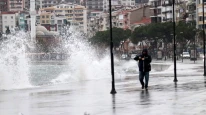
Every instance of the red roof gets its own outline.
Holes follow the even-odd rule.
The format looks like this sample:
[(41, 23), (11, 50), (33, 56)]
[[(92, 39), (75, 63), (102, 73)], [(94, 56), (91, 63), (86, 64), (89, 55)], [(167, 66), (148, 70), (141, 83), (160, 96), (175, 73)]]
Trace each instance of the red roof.
[(18, 12), (16, 12), (6, 11), (8, 12), (1, 12), (1, 14), (14, 14)]

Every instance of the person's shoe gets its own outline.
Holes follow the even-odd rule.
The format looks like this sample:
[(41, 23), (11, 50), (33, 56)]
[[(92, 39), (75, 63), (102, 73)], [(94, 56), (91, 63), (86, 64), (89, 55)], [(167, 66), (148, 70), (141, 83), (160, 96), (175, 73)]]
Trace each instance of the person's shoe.
[(148, 86), (145, 86), (145, 89), (148, 90)]
[(144, 89), (144, 86), (142, 86), (142, 89)]

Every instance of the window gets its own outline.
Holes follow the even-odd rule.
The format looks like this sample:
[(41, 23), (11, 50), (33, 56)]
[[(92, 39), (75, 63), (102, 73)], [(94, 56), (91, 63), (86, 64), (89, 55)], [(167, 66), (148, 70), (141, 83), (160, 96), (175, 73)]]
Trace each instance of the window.
[(47, 18), (49, 18), (48, 14), (46, 17)]
[(62, 24), (62, 20), (58, 20), (57, 22), (58, 24)]
[(51, 20), (51, 24), (55, 24), (55, 21), (53, 20)]
[(46, 23), (45, 22), (45, 20), (42, 20), (42, 24)]
[(6, 19), (7, 19), (7, 16), (3, 17)]
[(11, 16), (11, 19), (13, 19), (13, 16)]
[(42, 16), (42, 18), (45, 18), (45, 16)]

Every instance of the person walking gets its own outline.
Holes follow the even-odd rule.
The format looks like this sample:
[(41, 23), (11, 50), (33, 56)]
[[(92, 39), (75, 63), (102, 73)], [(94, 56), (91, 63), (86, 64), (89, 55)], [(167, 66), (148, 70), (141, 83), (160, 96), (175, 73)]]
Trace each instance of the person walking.
[[(150, 62), (151, 64), (152, 59), (150, 55), (148, 55), (148, 51), (147, 49), (143, 49), (142, 53), (141, 55), (137, 55), (134, 59), (134, 60), (138, 61), (139, 73), (139, 80), (142, 86), (142, 90), (143, 89), (145, 88), (147, 91), (149, 79), (149, 72), (151, 71), (151, 67)], [(145, 79), (145, 84), (144, 81), (144, 77)]]

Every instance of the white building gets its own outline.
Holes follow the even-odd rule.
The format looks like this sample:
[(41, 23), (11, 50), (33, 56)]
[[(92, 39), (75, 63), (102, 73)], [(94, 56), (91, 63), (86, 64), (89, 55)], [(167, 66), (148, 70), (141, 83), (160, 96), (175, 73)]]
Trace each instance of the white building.
[(126, 6), (135, 6), (135, 0), (120, 0), (121, 4), (121, 5)]
[(172, 21), (173, 17), (172, 6), (172, 1), (170, 0), (149, 0), (149, 5), (151, 6), (150, 8), (152, 14), (154, 14), (150, 16), (151, 18), (152, 23), (162, 22), (171, 21)]
[(162, 1), (161, 14), (162, 12), (162, 22), (168, 21), (172, 21), (173, 17), (173, 14), (172, 9), (173, 9), (171, 0), (164, 0), (166, 1)]
[[(103, 11), (105, 12), (109, 11), (109, 0), (103, 0)], [(111, 0), (111, 5), (114, 6), (121, 5), (120, 2), (121, 4), (120, 0)]]
[(11, 30), (17, 26), (17, 17), (16, 19), (17, 15), (15, 12), (2, 12), (2, 27), (3, 33), (5, 33), (7, 29), (8, 26), (10, 30)]
[[(173, 5), (172, 0), (149, 0), (149, 5), (151, 6), (150, 8), (152, 14), (154, 14), (149, 17), (151, 17), (151, 21), (154, 23), (161, 22), (172, 21), (173, 19)], [(175, 19), (176, 21), (185, 20), (184, 17), (184, 16), (187, 12), (188, 14), (187, 7), (188, 0), (176, 0), (175, 3), (174, 9), (175, 13), (174, 11)]]

